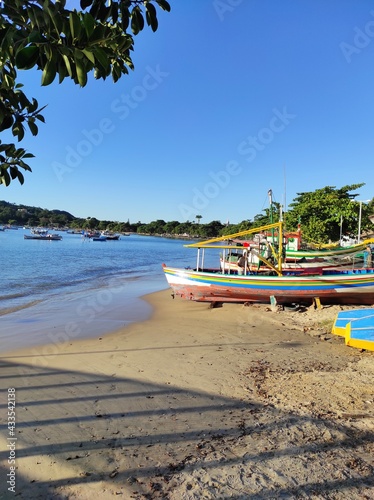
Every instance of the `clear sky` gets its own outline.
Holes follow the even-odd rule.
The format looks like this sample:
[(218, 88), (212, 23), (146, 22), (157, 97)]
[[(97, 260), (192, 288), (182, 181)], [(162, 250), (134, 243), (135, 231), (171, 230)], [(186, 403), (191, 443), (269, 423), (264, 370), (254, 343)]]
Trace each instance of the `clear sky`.
[(159, 12), (159, 30), (154, 34), (148, 27), (135, 38), (134, 71), (115, 84), (110, 80), (97, 82), (91, 75), (87, 86), (82, 89), (67, 80), (42, 88), (40, 84), (41, 73), (34, 71), (19, 73), (27, 95), (38, 99), (40, 105), (49, 104), (43, 113), (46, 120), (37, 137), (29, 136), (19, 144), (37, 156), (29, 162), (33, 172), (25, 175), (25, 183), (22, 187), (15, 181), (7, 188), (1, 187), (0, 199), (14, 203), (68, 211), (78, 217), (95, 217), (101, 220), (148, 222), (158, 219), (185, 221), (202, 214), (201, 223), (217, 220), (234, 223), (253, 218), (268, 206), (267, 191), (272, 188), (274, 200), (287, 206), (299, 193), (329, 186), (341, 187), (349, 184), (366, 183), (359, 191), (358, 201), (373, 198), (374, 160), (374, 5), (371, 0), (169, 0), (172, 13)]

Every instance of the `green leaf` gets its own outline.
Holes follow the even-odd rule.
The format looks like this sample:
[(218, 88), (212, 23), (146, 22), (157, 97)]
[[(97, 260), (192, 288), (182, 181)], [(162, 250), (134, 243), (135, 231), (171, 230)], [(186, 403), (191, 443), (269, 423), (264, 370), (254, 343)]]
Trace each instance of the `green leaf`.
[(132, 49), (133, 45), (133, 40), (132, 36), (128, 35), (124, 35), (126, 36), (122, 37), (122, 41), (120, 44), (120, 46), (121, 52), (130, 49)]
[(14, 157), (18, 159), (23, 157), (23, 156), (25, 153), (25, 149), (21, 148), (20, 148), (16, 150), (14, 154)]
[(91, 4), (92, 6), (93, 0), (80, 0), (80, 5), (82, 9), (84, 9), (90, 6)]
[(28, 37), (28, 41), (31, 43), (43, 43), (46, 41), (39, 31), (33, 31)]
[(5, 186), (9, 186), (9, 185), (11, 181), (8, 171), (6, 169), (2, 169), (1, 172), (0, 177), (1, 181)]
[(34, 97), (32, 100), (32, 105), (31, 103), (28, 107), (28, 112), (31, 113), (35, 112), (37, 110), (38, 106), (38, 102)]
[(96, 59), (105, 71), (108, 71), (110, 65), (108, 57), (105, 51), (102, 49), (98, 47), (97, 46), (94, 50), (94, 55)]
[(38, 47), (34, 46), (28, 46), (20, 50), (16, 55), (15, 60), (16, 66), (20, 69), (31, 69), (36, 63), (38, 59), (39, 55), (39, 51)]
[(68, 73), (71, 78), (72, 78), (73, 74), (72, 69), (70, 63), (70, 61), (67, 55), (63, 54), (62, 55), (63, 59)]
[(170, 12), (171, 8), (169, 3), (165, 0), (155, 0), (160, 7), (165, 11)]
[(34, 116), (36, 117), (35, 118), (44, 123), (45, 123), (45, 119), (43, 115), (38, 114)]
[(31, 132), (33, 136), (39, 135), (38, 134), (38, 129), (37, 125), (33, 122), (32, 121), (28, 121), (28, 125)]
[(3, 119), (0, 124), (0, 131), (6, 130), (6, 129), (10, 128), (13, 124), (13, 117), (9, 115), (5, 115)]
[(151, 27), (154, 32), (156, 31), (158, 27), (158, 23), (156, 10), (153, 4), (147, 2), (146, 7), (146, 16), (147, 24)]
[(80, 59), (76, 59), (76, 70), (78, 82), (82, 88), (83, 87), (86, 85), (87, 81), (87, 73), (85, 69), (83, 61)]
[(95, 63), (95, 58), (92, 52), (86, 49), (83, 49), (82, 51), (89, 61), (93, 63), (94, 65)]
[(17, 171), (18, 181), (19, 181), (22, 186), (24, 183), (24, 177), (22, 173), (18, 170)]
[(18, 162), (20, 167), (27, 171), (33, 172), (32, 171), (32, 170), (26, 163), (21, 160), (19, 160), (19, 162)]
[(58, 62), (58, 67), (57, 71), (59, 76), (59, 83), (62, 83), (65, 78), (66, 77), (68, 76), (68, 72), (65, 65), (63, 58), (61, 58)]
[(42, 86), (46, 86), (52, 83), (55, 78), (56, 74), (56, 66), (54, 62), (55, 61), (48, 61), (45, 66), (43, 70), (41, 84)]
[(90, 42), (100, 41), (104, 38), (105, 28), (102, 24), (97, 24), (93, 32), (90, 37)]
[(16, 166), (11, 166), (9, 169), (10, 175), (12, 179), (14, 179), (18, 177), (18, 170)]
[(136, 6), (132, 11), (131, 16), (131, 28), (134, 35), (137, 35), (144, 27), (144, 19), (139, 7)]
[(85, 13), (83, 16), (83, 22), (87, 37), (89, 40), (95, 29), (95, 20), (91, 14), (89, 13)]
[(52, 20), (52, 23), (55, 28), (57, 34), (61, 34), (63, 27), (63, 19), (62, 19), (60, 14), (56, 7), (56, 5), (51, 2), (45, 1), (43, 6), (46, 24), (49, 28)]
[(128, 28), (130, 19), (130, 13), (128, 7), (122, 3), (120, 4), (121, 18), (121, 26), (123, 31), (126, 32)]
[(69, 22), (71, 34), (73, 39), (78, 39), (81, 33), (81, 23), (79, 18), (76, 12), (72, 11), (71, 13), (70, 11)]
[(24, 137), (24, 129), (23, 125), (19, 122), (15, 122), (12, 127), (12, 132), (13, 136), (17, 136), (18, 141), (22, 141), (22, 140)]

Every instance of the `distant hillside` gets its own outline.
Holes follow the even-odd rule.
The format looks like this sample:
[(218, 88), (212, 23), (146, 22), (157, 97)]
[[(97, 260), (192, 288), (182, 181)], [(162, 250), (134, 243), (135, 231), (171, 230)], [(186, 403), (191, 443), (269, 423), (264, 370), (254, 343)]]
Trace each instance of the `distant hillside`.
[(25, 205), (19, 205), (0, 200), (0, 224), (24, 225), (35, 226), (39, 225), (64, 227), (70, 225), (70, 223), (78, 219), (68, 212), (59, 210), (49, 210), (38, 207), (33, 207)]
[(125, 222), (101, 221), (95, 218), (88, 217), (84, 219), (75, 217), (70, 213), (66, 211), (54, 209), (55, 210), (49, 210), (38, 207), (23, 205), (19, 205), (0, 200), (0, 225), (10, 225), (36, 227), (40, 226), (51, 228), (84, 228), (104, 230), (108, 229), (121, 232), (136, 232), (139, 224), (130, 224), (130, 221)]

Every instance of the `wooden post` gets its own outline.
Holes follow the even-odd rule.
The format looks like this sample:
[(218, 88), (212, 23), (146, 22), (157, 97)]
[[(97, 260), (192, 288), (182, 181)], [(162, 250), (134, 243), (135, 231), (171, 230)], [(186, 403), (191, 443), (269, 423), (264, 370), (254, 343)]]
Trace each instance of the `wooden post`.
[(314, 309), (322, 309), (322, 304), (321, 306), (320, 298), (318, 297), (314, 297), (313, 300)]
[(275, 297), (276, 296), (270, 296), (271, 310), (274, 312), (278, 311), (277, 301)]

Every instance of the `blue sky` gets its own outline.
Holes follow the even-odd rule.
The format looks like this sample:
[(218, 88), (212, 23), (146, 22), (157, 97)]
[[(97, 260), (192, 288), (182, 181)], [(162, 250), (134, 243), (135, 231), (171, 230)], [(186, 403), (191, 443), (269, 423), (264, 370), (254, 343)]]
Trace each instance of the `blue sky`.
[(350, 184), (365, 183), (356, 199), (367, 200), (373, 198), (374, 126), (374, 4), (369, 0), (219, 0), (170, 1), (172, 13), (160, 12), (158, 32), (147, 29), (136, 37), (133, 58), (136, 70), (115, 84), (111, 80), (95, 81), (92, 74), (83, 90), (66, 79), (61, 85), (56, 82), (48, 87), (40, 87), (40, 72), (30, 71), (19, 73), (27, 95), (38, 99), (40, 105), (49, 104), (43, 112), (46, 120), (37, 137), (28, 136), (21, 144), (37, 156), (30, 163), (33, 173), (26, 173), (24, 186), (14, 182), (7, 188), (1, 187), (0, 199), (14, 203), (68, 211), (76, 216), (118, 221), (147, 222), (158, 219), (186, 221), (202, 214), (202, 224), (215, 220), (237, 222), (252, 218), (268, 206), (267, 191), (272, 188), (274, 200), (287, 206), (298, 193), (328, 186), (341, 187)]

